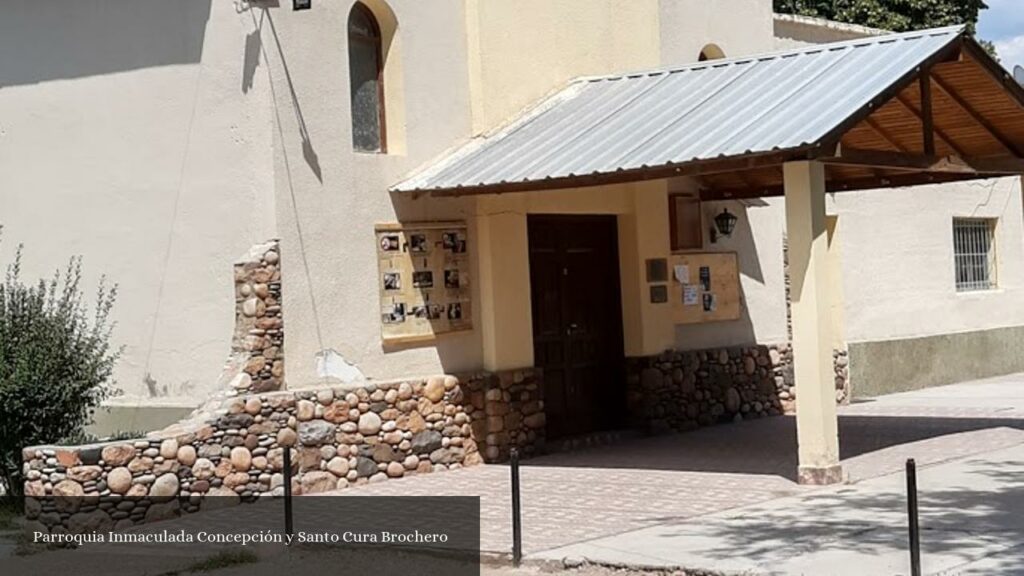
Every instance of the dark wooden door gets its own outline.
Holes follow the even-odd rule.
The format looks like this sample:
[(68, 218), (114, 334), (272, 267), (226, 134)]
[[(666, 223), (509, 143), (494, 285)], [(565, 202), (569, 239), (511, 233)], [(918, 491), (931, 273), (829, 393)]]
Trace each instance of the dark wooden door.
[(619, 427), (625, 404), (625, 382), (623, 366), (623, 343), (616, 217), (612, 216), (545, 216), (530, 216), (528, 222), (533, 329), (535, 364), (543, 369), (544, 395), (548, 437), (552, 438)]

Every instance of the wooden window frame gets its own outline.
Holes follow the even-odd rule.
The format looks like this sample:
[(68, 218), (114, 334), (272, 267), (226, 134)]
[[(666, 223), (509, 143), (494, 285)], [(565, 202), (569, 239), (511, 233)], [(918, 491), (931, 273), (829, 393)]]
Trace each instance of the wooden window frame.
[[(669, 206), (670, 232), (670, 251), (673, 253), (683, 253), (702, 250), (705, 248), (703, 207), (700, 198), (694, 195), (685, 193), (672, 193), (668, 194)], [(696, 205), (698, 215), (699, 245), (690, 247), (680, 247), (676, 245), (678, 234), (677, 208), (676, 201), (679, 198), (684, 198)]]
[[(376, 55), (378, 105), (378, 117), (380, 136), (380, 150), (374, 151), (355, 149), (356, 152), (370, 154), (374, 153), (387, 154), (387, 147), (386, 108), (384, 82), (383, 37), (379, 23), (372, 10), (362, 2), (356, 2), (351, 9), (347, 23), (348, 48), (351, 53), (351, 46), (353, 42), (373, 43)], [(352, 16), (356, 11), (360, 12), (371, 25), (371, 35), (354, 34), (351, 27)], [(350, 101), (350, 115), (351, 113), (351, 103)], [(352, 121), (354, 125), (354, 117)]]

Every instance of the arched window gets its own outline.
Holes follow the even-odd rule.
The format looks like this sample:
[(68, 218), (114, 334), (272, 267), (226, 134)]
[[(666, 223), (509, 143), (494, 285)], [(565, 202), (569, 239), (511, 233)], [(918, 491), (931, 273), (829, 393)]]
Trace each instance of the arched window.
[(376, 19), (372, 13), (364, 4), (357, 2), (350, 12), (348, 23), (348, 42), (353, 146), (357, 151), (372, 152), (384, 152), (386, 147), (382, 72), (383, 68), (381, 44), (382, 40), (380, 28)]
[(702, 49), (698, 59), (698, 61), (704, 61), (720, 59), (725, 57), (724, 51), (718, 46), (714, 44), (708, 44)]

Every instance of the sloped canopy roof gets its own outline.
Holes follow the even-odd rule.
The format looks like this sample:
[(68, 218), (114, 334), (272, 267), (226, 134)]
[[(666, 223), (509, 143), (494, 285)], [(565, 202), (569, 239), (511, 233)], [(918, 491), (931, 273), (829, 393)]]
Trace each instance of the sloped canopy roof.
[(471, 140), (392, 188), (395, 192), (428, 192), (447, 195), (552, 189), (686, 175), (697, 177), (708, 194), (726, 197), (781, 194), (781, 164), (791, 160), (817, 158), (829, 163), (829, 188), (835, 190), (890, 186), (1020, 173), (1024, 144), (1024, 90), (958, 26), (842, 42), (759, 56), (706, 62), (678, 68), (623, 75), (579, 79), (493, 133)]

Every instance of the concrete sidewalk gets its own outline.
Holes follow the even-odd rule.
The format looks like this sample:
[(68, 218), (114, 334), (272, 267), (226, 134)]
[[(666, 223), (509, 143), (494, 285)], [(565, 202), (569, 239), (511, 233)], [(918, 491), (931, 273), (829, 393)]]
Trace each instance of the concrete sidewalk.
[[(820, 490), (680, 522), (674, 522), (541, 552), (530, 556), (534, 560), (580, 560), (635, 567), (705, 569), (732, 574), (753, 574), (883, 576), (909, 573), (905, 485), (904, 474), (893, 474), (853, 484)], [(928, 575), (995, 576), (1024, 575), (1024, 444), (973, 457), (919, 469), (923, 569)], [(1015, 431), (1024, 443), (1024, 432)]]

